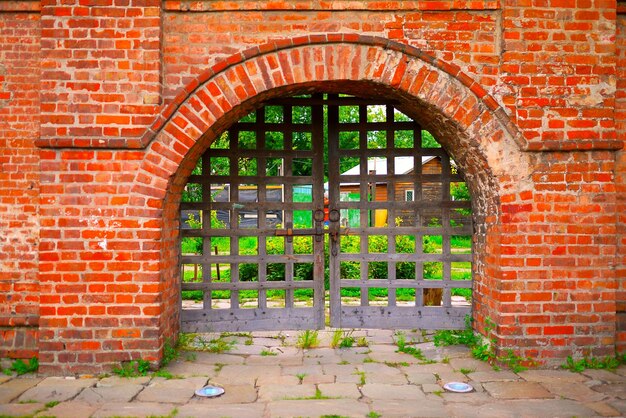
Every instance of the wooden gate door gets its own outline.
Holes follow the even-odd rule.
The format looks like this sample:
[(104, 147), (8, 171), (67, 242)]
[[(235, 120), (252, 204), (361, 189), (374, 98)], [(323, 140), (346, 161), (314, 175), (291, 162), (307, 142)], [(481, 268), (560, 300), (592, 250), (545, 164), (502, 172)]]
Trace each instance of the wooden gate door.
[[(181, 208), (183, 246), (182, 253), (183, 297), (191, 293), (202, 302), (187, 306), (183, 303), (181, 318), (183, 332), (236, 331), (299, 329), (318, 329), (324, 327), (324, 285), (323, 194), (324, 178), (323, 109), (321, 105), (313, 105), (310, 99), (300, 100), (294, 98), (263, 107), (242, 119), (216, 140), (203, 156), (187, 185)], [(303, 303), (296, 300), (295, 295), (307, 297)]]
[[(452, 200), (450, 191), (464, 182), (446, 152), (433, 141), (438, 148), (422, 148), (422, 128), (388, 102), (384, 105), (342, 97), (330, 96), (328, 101), (330, 225), (330, 304), (331, 326), (346, 328), (389, 328), (454, 329), (463, 328), (465, 316), (472, 311), (469, 303), (452, 303), (452, 293), (467, 294), (471, 288), (471, 244), (463, 246), (458, 242), (471, 243), (472, 229), (469, 200)], [(457, 274), (464, 269), (468, 274)]]
[[(206, 151), (188, 182), (181, 206), (183, 299), (195, 298), (199, 303), (184, 302), (181, 316), (183, 332), (321, 329), (325, 324), (324, 245), (328, 241), (330, 322), (335, 327), (450, 329), (462, 328), (472, 306), (459, 296), (471, 293), (471, 201), (457, 192), (463, 180), (447, 153), (431, 138), (431, 145), (422, 146), (425, 133), (417, 123), (388, 103), (336, 95), (277, 99), (237, 122)], [(327, 117), (327, 143), (324, 137), (325, 113)]]

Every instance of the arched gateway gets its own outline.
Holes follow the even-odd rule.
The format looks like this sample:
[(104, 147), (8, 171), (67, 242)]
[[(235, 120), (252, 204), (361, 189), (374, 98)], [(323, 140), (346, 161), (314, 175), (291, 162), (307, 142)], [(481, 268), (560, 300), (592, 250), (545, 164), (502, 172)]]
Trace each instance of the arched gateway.
[(180, 322), (179, 207), (183, 190), (199, 158), (219, 135), (236, 122), (270, 100), (287, 97), (320, 93), (340, 93), (396, 103), (398, 108), (434, 135), (448, 152), (464, 175), (473, 198), (473, 215), (475, 224), (473, 269), (474, 283), (473, 313), (479, 327), (486, 316), (497, 322), (498, 313), (492, 309), (497, 304), (499, 271), (498, 254), (499, 201), (503, 189), (522, 186), (527, 173), (527, 159), (521, 151), (522, 140), (499, 106), (479, 85), (453, 65), (434, 59), (417, 49), (378, 38), (336, 34), (302, 37), (275, 42), (247, 50), (217, 64), (190, 84), (166, 110), (144, 138), (150, 144), (131, 191), (129, 214), (146, 206), (163, 209), (163, 218), (155, 217), (154, 227), (162, 231), (158, 254), (161, 264), (161, 304), (157, 315), (160, 341), (176, 336)]
[[(451, 264), (468, 258), (454, 254), (450, 238), (455, 232), (450, 210), (463, 208), (446, 196), (441, 196), (440, 219), (431, 224), (400, 213), (406, 210), (422, 217), (426, 214), (419, 202), (390, 195), (392, 188), (387, 188), (387, 200), (369, 200), (370, 188), (407, 181), (416, 193), (424, 190), (414, 163), (424, 157), (449, 155), (455, 166), (441, 158), (442, 172), (429, 179), (440, 183), (443, 195), (461, 172), (472, 197), (472, 231), (460, 229), (472, 238), (472, 314), (477, 331), (485, 332), (487, 318), (496, 325), (488, 332), (499, 350), (514, 348), (522, 355), (560, 358), (588, 347), (592, 355), (613, 354), (614, 331), (615, 313), (610, 291), (614, 283), (609, 269), (597, 276), (581, 262), (575, 269), (563, 270), (562, 245), (568, 230), (580, 231), (580, 245), (594, 245), (588, 239), (595, 231), (548, 212), (564, 198), (574, 214), (593, 209), (583, 198), (562, 194), (563, 184), (553, 184), (552, 170), (564, 169), (562, 162), (570, 158), (575, 169), (580, 158), (611, 158), (605, 154), (533, 153), (497, 102), (472, 78), (456, 67), (408, 46), (379, 38), (349, 34), (307, 36), (272, 42), (229, 56), (193, 80), (165, 109), (141, 139), (118, 151), (104, 148), (43, 150), (41, 154), (46, 183), (42, 190), (41, 294), (38, 349), (43, 373), (75, 373), (105, 370), (118, 362), (141, 358), (159, 362), (166, 342), (175, 340), (183, 324), (184, 329), (221, 329), (246, 325), (247, 317), (232, 318), (246, 310), (210, 312), (212, 291), (229, 291), (230, 306), (237, 308), (239, 290), (255, 290), (259, 309), (248, 309), (243, 315), (262, 314), (268, 289), (279, 290), (285, 305), (290, 307), (296, 288), (310, 283), (286, 284), (297, 264), (312, 263), (318, 279), (312, 287), (321, 294), (321, 268), (308, 258), (321, 257), (321, 251), (301, 256), (288, 248), (281, 254), (267, 253), (267, 237), (290, 238), (288, 222), (309, 203), (307, 229), (316, 243), (316, 215), (326, 186), (329, 192), (329, 211), (339, 210), (339, 220), (329, 220), (330, 238), (358, 237), (359, 251), (330, 250), (336, 276), (343, 262), (357, 273), (330, 282), (331, 303), (335, 303), (334, 326), (457, 327), (470, 308), (452, 305)], [(284, 112), (296, 98), (312, 109), (327, 105), (329, 123), (333, 106), (353, 106), (383, 105), (406, 116), (405, 126), (387, 116), (385, 129), (376, 130), (388, 140), (384, 148), (368, 146), (368, 126), (329, 127), (328, 175), (305, 175), (299, 180), (273, 173), (268, 177), (239, 170), (239, 158), (256, 158), (257, 169), (272, 158), (282, 159), (286, 175), (288, 159), (311, 159), (311, 171), (321, 169), (313, 138), (307, 156), (287, 147), (280, 150), (249, 146), (230, 136), (228, 148), (217, 147), (228, 132), (250, 128), (262, 142), (269, 127), (260, 115), (269, 106), (281, 105)], [(249, 232), (238, 224), (220, 237), (229, 239), (227, 259), (211, 258), (211, 231), (181, 232), (181, 210), (205, 210), (205, 225), (210, 227), (213, 209), (218, 221), (230, 226), (247, 210), (258, 226), (274, 215), (285, 223), (270, 230), (258, 230), (255, 264), (237, 249), (238, 237)], [(181, 313), (181, 264), (199, 263), (207, 270), (222, 262), (254, 278), (240, 283), (187, 283), (182, 290), (202, 292), (203, 309)], [(430, 150), (415, 141), (407, 148), (391, 142), (391, 132), (408, 131), (406, 123), (414, 124), (410, 132), (428, 131), (441, 143), (443, 150)], [(415, 244), (415, 252), (399, 252), (397, 240), (407, 237), (442, 236), (442, 254), (432, 254)], [(202, 155), (211, 177), (211, 156), (229, 160), (228, 176), (203, 180), (195, 170)], [(181, 204), (187, 183), (209, 184), (200, 208)], [(369, 288), (381, 285), (364, 277), (385, 280), (390, 301), (385, 307), (368, 306)], [(181, 252), (181, 237), (203, 236), (203, 255), (194, 259)], [(358, 147), (344, 149), (329, 137), (351, 130), (365, 133)], [(426, 263), (444, 263), (440, 282), (419, 280)], [(424, 288), (444, 288), (441, 306), (424, 306)], [(312, 310), (306, 324), (301, 317), (285, 327), (320, 327), (321, 311)], [(358, 289), (358, 306), (340, 305), (341, 288)], [(228, 186), (228, 202), (210, 201), (212, 183)], [(306, 202), (293, 202), (294, 184), (312, 186)], [(391, 300), (408, 287), (413, 304), (408, 310)], [(390, 227), (389, 213), (415, 224), (407, 229)], [(370, 174), (369, 161), (384, 164), (387, 174)], [(70, 250), (78, 233), (86, 244), (78, 254)], [(413, 171), (398, 170), (404, 158), (413, 158)], [(387, 242), (378, 253), (370, 251), (369, 240)], [(282, 279), (259, 287), (268, 271)], [(279, 322), (289, 322), (306, 310), (283, 314)], [(281, 192), (279, 205), (269, 202), (272, 188)], [(275, 132), (297, 132), (293, 120)], [(408, 280), (399, 279), (404, 263), (409, 263)], [(238, 194), (256, 193), (255, 203)], [(358, 220), (349, 221), (350, 210), (359, 212)], [(59, 262), (55, 248), (64, 248), (63, 259)], [(389, 216), (377, 226), (378, 212)], [(261, 236), (266, 237), (265, 249), (258, 250)], [(376, 274), (371, 276), (369, 267), (383, 267)], [(342, 193), (360, 195), (343, 201)], [(100, 158), (114, 161), (114, 165), (100, 164)], [(61, 209), (69, 219), (56, 219)], [(613, 199), (599, 191), (598, 199)]]

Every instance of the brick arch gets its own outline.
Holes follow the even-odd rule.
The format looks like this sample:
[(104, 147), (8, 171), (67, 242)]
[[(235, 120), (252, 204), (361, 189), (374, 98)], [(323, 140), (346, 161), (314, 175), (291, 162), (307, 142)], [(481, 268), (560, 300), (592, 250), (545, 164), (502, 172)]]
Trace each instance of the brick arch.
[(489, 316), (497, 322), (499, 265), (498, 261), (500, 197), (507, 184), (518, 183), (527, 175), (528, 162), (522, 151), (526, 144), (501, 107), (482, 87), (453, 64), (443, 62), (415, 48), (384, 39), (351, 34), (313, 35), (273, 42), (238, 53), (218, 63), (191, 82), (161, 114), (142, 140), (147, 147), (145, 157), (136, 176), (127, 213), (131, 216), (137, 211), (146, 214), (146, 207), (152, 208), (155, 221), (149, 227), (159, 230), (160, 241), (153, 249), (159, 261), (161, 300), (159, 322), (161, 341), (177, 333), (178, 313), (178, 206), (182, 189), (198, 158), (218, 134), (269, 98), (312, 92), (338, 92), (395, 99), (401, 103), (400, 108), (431, 130), (463, 170), (474, 197), (477, 221), (475, 273), (476, 280), (474, 313), (481, 328), (482, 319)]

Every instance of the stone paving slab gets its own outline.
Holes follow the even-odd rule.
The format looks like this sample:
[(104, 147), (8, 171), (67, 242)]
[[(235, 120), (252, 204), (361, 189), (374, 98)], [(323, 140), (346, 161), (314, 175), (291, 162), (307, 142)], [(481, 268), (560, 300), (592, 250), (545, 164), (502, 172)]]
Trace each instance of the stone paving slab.
[(356, 384), (346, 383), (333, 383), (329, 384), (321, 384), (317, 385), (318, 389), (321, 391), (322, 395), (334, 398), (348, 398), (357, 399), (361, 397), (361, 393), (358, 388)]
[(335, 383), (335, 376), (333, 375), (319, 374), (316, 374), (312, 375), (305, 375), (302, 381), (303, 384), (330, 384)]
[(85, 389), (74, 399), (85, 404), (93, 405), (97, 405), (112, 402), (130, 402), (140, 391), (144, 389), (144, 385), (134, 384), (122, 384), (115, 386), (107, 386), (87, 388)]
[(504, 370), (499, 371), (489, 370), (491, 371), (477, 372), (471, 373), (466, 376), (473, 381), (480, 382), (485, 382), (508, 381), (518, 381), (520, 380), (519, 376), (514, 373), (510, 371)]
[(518, 375), (525, 380), (531, 382), (555, 383), (576, 382), (582, 382), (587, 380), (584, 375), (577, 373), (573, 373), (569, 371), (565, 370), (534, 369), (533, 369), (519, 372)]
[(391, 344), (385, 343), (387, 344), (371, 344), (370, 343), (369, 348), (372, 353), (397, 353), (398, 348), (396, 344)]
[(616, 400), (608, 402), (609, 405), (619, 411), (622, 415), (626, 416), (626, 400)]
[(514, 401), (507, 401), (495, 402), (480, 406), (472, 410), (467, 408), (463, 409), (461, 405), (457, 404), (457, 408), (461, 407), (460, 413), (452, 416), (467, 417), (497, 418), (508, 417), (545, 417), (556, 418), (589, 417), (596, 416), (595, 412), (591, 409), (583, 405), (570, 400), (518, 400)]
[(357, 352), (350, 350), (346, 350), (344, 351), (340, 351), (339, 354), (340, 362), (359, 363), (363, 363), (369, 356), (368, 354)]
[(339, 355), (334, 349), (328, 348), (321, 348), (312, 351), (310, 350), (304, 353), (303, 358), (303, 364), (318, 364), (322, 365), (327, 364), (338, 364), (343, 361)]
[(282, 375), (291, 375), (295, 376), (300, 375), (319, 375), (323, 374), (323, 367), (320, 365), (302, 365), (298, 366), (292, 366), (282, 367)]
[(419, 385), (423, 392), (427, 394), (432, 393), (440, 394), (443, 393), (443, 389), (439, 384), (431, 383), (425, 383), (427, 384), (423, 384)]
[(472, 358), (453, 358), (448, 362), (452, 368), (457, 371), (461, 371), (461, 369), (471, 370), (470, 374), (471, 373), (478, 372), (492, 372), (494, 371), (491, 365), (486, 362), (480, 361), (476, 359)]
[(497, 399), (529, 399), (552, 398), (554, 396), (538, 383), (532, 382), (488, 382), (483, 384), (483, 386), (488, 393), (493, 397)]
[(466, 375), (463, 374), (459, 372), (441, 372), (443, 373), (438, 373), (439, 381), (443, 384), (450, 382), (469, 382), (470, 378)]
[(566, 399), (570, 399), (582, 402), (595, 402), (600, 401), (606, 398), (606, 395), (593, 390), (586, 386), (579, 383), (557, 383), (548, 382), (540, 384), (553, 394)]
[(626, 377), (618, 374), (611, 371), (605, 370), (598, 369), (594, 370), (585, 370), (582, 374), (592, 379), (597, 380), (604, 382), (611, 383), (626, 383)]
[(593, 390), (603, 394), (608, 395), (620, 399), (626, 400), (626, 384), (620, 384), (604, 384), (593, 386)]
[(77, 401), (70, 401), (61, 403), (45, 410), (36, 415), (36, 417), (45, 417), (66, 418), (86, 418), (91, 417), (94, 412), (100, 407)]
[(361, 382), (361, 377), (356, 366), (351, 364), (341, 365), (334, 364), (332, 365), (324, 365), (323, 368), (325, 374), (330, 375), (335, 375), (335, 383), (352, 383), (356, 384)]
[(221, 383), (223, 385), (234, 384), (232, 385), (243, 384), (250, 384), (254, 385), (257, 379), (261, 376), (281, 376), (281, 367), (277, 365), (271, 366), (243, 365), (225, 365), (218, 373), (214, 380)]
[(450, 416), (442, 401), (421, 399), (417, 400), (408, 399), (406, 400), (374, 400), (370, 405), (371, 411), (381, 415), (385, 418), (391, 418), (396, 417), (400, 418), (417, 417), (447, 417)]
[(17, 398), (24, 392), (40, 383), (44, 379), (40, 378), (15, 378), (0, 385), (0, 404), (4, 404), (8, 403)]
[(367, 337), (377, 342), (388, 343), (393, 343), (393, 338), (395, 334), (395, 330), (373, 329), (367, 329), (366, 332)]
[(164, 370), (176, 376), (190, 377), (197, 376), (213, 377), (217, 375), (217, 372), (215, 370), (215, 365), (199, 364), (195, 362), (181, 361), (173, 361), (164, 368)]
[(411, 373), (429, 373), (434, 375), (436, 374), (438, 375), (454, 373), (454, 369), (449, 364), (441, 363), (434, 363), (430, 364), (420, 364), (410, 365), (406, 367), (401, 367), (401, 370), (407, 375)]
[(0, 385), (12, 379), (13, 377), (14, 376), (0, 375)]
[(321, 400), (288, 400), (269, 403), (267, 409), (269, 417), (317, 417), (335, 415), (343, 417), (356, 417), (361, 418), (367, 415), (370, 411), (368, 405), (352, 399), (325, 399)]
[(378, 352), (374, 351), (368, 354), (369, 358), (376, 362), (385, 363), (418, 363), (421, 361), (410, 355), (404, 353), (388, 352)]
[(407, 377), (403, 372), (396, 368), (387, 366), (387, 365), (379, 363), (366, 363), (358, 366), (358, 370), (364, 372), (366, 383), (370, 383), (377, 382), (375, 383), (395, 384), (399, 385), (408, 383)]
[(284, 345), (281, 339), (276, 337), (272, 338), (268, 337), (257, 337), (255, 331), (254, 335), (255, 333), (254, 343), (260, 345), (267, 347), (284, 347)]
[(291, 375), (287, 375), (275, 376), (272, 375), (268, 376), (260, 376), (256, 381), (256, 386), (259, 387), (269, 384), (292, 385), (296, 385), (300, 383), (300, 379), (298, 377)]
[(95, 386), (98, 387), (113, 387), (123, 385), (146, 385), (152, 380), (152, 376), (125, 377), (112, 376), (108, 376), (99, 380)]
[(261, 387), (259, 389), (258, 395), (260, 400), (266, 401), (273, 400), (275, 401), (280, 400), (288, 400), (304, 398), (311, 398), (315, 396), (316, 392), (316, 386), (311, 384), (290, 386), (268, 384)]
[(439, 352), (440, 358), (447, 358), (451, 359), (468, 357), (469, 356), (467, 347), (463, 345), (452, 345), (454, 346), (441, 347)]
[(46, 409), (43, 403), (38, 403), (7, 403), (5, 404), (0, 404), (0, 417), (11, 416), (21, 417), (24, 416), (32, 416), (38, 411)]
[(137, 395), (136, 400), (140, 402), (150, 403), (155, 402), (161, 402), (181, 404), (189, 401), (194, 396), (194, 392), (207, 384), (208, 380), (206, 377), (191, 377), (193, 378), (175, 379), (168, 380), (161, 378), (154, 378), (147, 387), (146, 387)]
[(160, 403), (132, 402), (134, 403), (110, 403), (104, 405), (91, 416), (94, 418), (127, 417), (132, 417), (141, 418), (148, 417), (169, 416), (178, 406), (174, 404)]
[[(287, 355), (279, 354), (275, 356), (251, 356), (247, 358), (245, 364), (254, 366), (258, 365), (265, 366), (277, 365), (284, 366), (298, 366), (303, 364), (303, 358), (300, 356)], [(271, 352), (277, 352), (274, 348)]]
[(406, 374), (407, 380), (408, 378), (409, 383), (418, 385), (429, 384), (436, 384), (437, 380), (435, 375), (431, 373), (422, 373), (413, 371)]
[(182, 406), (177, 409), (178, 413), (176, 415), (177, 418), (221, 418), (225, 417), (242, 418), (256, 418), (263, 417), (266, 405), (261, 403), (253, 404), (229, 404), (219, 405), (194, 403)]
[(361, 391), (363, 395), (371, 399), (376, 399), (387, 400), (392, 399), (396, 400), (411, 399), (425, 399), (425, 394), (418, 386), (410, 385), (394, 385), (375, 383), (362, 385)]
[(43, 403), (54, 401), (62, 402), (73, 398), (84, 389), (95, 385), (98, 379), (80, 379), (57, 377), (49, 377), (44, 379), (35, 386), (23, 393), (18, 399), (18, 401), (30, 401), (32, 400)]
[(268, 351), (268, 347), (261, 345), (254, 344), (252, 345), (248, 345), (236, 344), (229, 352), (230, 354), (247, 355), (260, 355), (262, 351)]
[(235, 364), (244, 364), (245, 358), (241, 356), (228, 354), (222, 354), (203, 352), (193, 352), (195, 355), (195, 359), (192, 363), (202, 363), (211, 365), (220, 364), (230, 365)]
[(494, 398), (490, 396), (487, 392), (454, 393), (444, 391), (438, 396), (442, 399), (448, 404), (462, 404), (473, 409), (476, 405), (480, 405), (492, 402), (494, 402)]
[(622, 413), (607, 403), (605, 402), (592, 402), (590, 403), (585, 403), (585, 407), (586, 406), (593, 410), (599, 415), (605, 417), (619, 417), (623, 415)]

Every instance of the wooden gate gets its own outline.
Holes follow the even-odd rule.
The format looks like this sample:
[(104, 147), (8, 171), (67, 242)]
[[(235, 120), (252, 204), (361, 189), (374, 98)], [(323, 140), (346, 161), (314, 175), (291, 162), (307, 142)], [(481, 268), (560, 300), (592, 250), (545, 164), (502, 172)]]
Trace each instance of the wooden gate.
[(330, 322), (332, 327), (355, 328), (384, 328), (459, 329), (464, 327), (464, 317), (471, 313), (471, 305), (461, 296), (453, 303), (453, 294), (471, 295), (471, 204), (464, 181), (448, 155), (419, 124), (396, 109), (392, 103), (377, 106), (366, 102), (354, 106), (352, 100), (333, 96), (328, 106), (329, 140), (329, 192), (332, 212), (339, 214), (330, 226)]
[[(181, 318), (183, 332), (317, 329), (325, 327), (325, 297), (330, 299), (330, 326), (338, 327), (407, 328), (463, 328), (463, 317), (470, 312), (470, 303), (453, 304), (453, 293), (471, 292), (471, 246), (454, 248), (459, 241), (470, 243), (472, 231), (469, 199), (455, 200), (450, 190), (464, 182), (446, 152), (435, 143), (435, 148), (422, 148), (424, 130), (390, 103), (335, 95), (276, 99), (231, 127), (206, 151), (186, 186), (181, 211), (183, 299), (196, 299), (196, 304), (184, 300)], [(462, 281), (453, 271), (460, 269), (467, 273)]]

